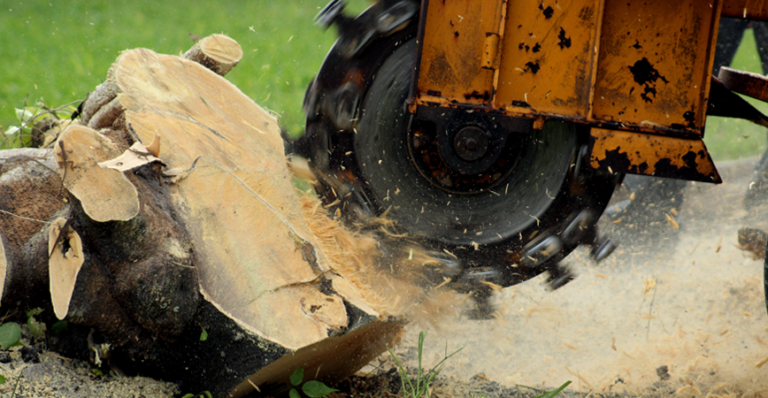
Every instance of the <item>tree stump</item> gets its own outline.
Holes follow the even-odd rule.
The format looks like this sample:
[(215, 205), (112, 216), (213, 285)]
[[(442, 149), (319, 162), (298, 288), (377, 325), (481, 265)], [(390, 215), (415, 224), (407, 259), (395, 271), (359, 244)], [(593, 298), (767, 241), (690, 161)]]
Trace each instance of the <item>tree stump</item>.
[(0, 275), (3, 279), (0, 304), (6, 309), (43, 307), (46, 313), (69, 322), (67, 331), (49, 337), (49, 346), (71, 356), (89, 355), (122, 370), (180, 382), (184, 391), (210, 390), (215, 396), (241, 396), (287, 385), (289, 375), (300, 366), (321, 381), (346, 377), (394, 343), (405, 321), (407, 309), (425, 298), (422, 291), (388, 271), (405, 266), (392, 259), (383, 269), (375, 264), (384, 262), (372, 237), (349, 232), (324, 215), (320, 202), (309, 196), (298, 197), (291, 182), (277, 120), (221, 76), (237, 63), (243, 52), (233, 40), (219, 34), (201, 40), (184, 57), (161, 55), (144, 48), (123, 52), (108, 72), (106, 80), (83, 102), (81, 120), (70, 125), (50, 148), (0, 151)]

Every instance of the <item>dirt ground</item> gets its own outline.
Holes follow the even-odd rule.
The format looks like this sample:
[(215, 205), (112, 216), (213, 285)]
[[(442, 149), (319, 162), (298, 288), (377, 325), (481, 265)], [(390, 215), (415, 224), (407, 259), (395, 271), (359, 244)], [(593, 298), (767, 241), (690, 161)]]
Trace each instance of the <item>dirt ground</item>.
[[(442, 359), (447, 345), (449, 351), (463, 349), (447, 362), (443, 375), (457, 379), (491, 380), (510, 389), (502, 397), (525, 386), (553, 389), (569, 379), (572, 383), (567, 390), (579, 396), (619, 393), (634, 396), (658, 396), (673, 393), (677, 396), (768, 396), (768, 366), (761, 366), (768, 356), (768, 324), (762, 286), (763, 261), (737, 248), (737, 230), (744, 226), (766, 228), (768, 213), (764, 205), (747, 210), (743, 199), (758, 158), (717, 163), (725, 183), (717, 185), (666, 180), (669, 189), (681, 188), (682, 195), (671, 192), (632, 210), (636, 213), (604, 216), (599, 226), (622, 244), (612, 256), (597, 265), (582, 251), (574, 252), (566, 261), (579, 275), (573, 282), (553, 292), (546, 288), (543, 277), (506, 289), (494, 298), (498, 310), (490, 320), (476, 321), (461, 315), (435, 324), (411, 325), (403, 345), (413, 352), (420, 328), (430, 328), (424, 349), (425, 363), (431, 365)], [(625, 187), (615, 195), (613, 207), (632, 194)], [(469, 396), (466, 392), (455, 395), (448, 393), (440, 396)], [(488, 384), (477, 382), (475, 388)]]
[[(447, 351), (462, 350), (447, 361), (443, 372), (431, 389), (434, 397), (532, 397), (570, 381), (566, 396), (768, 396), (768, 365), (760, 367), (768, 355), (768, 325), (762, 287), (763, 263), (737, 247), (737, 230), (743, 226), (768, 229), (768, 210), (761, 205), (748, 210), (743, 199), (757, 158), (717, 163), (725, 183), (719, 186), (696, 183), (667, 183), (672, 192), (643, 202), (635, 195), (635, 208), (602, 217), (601, 229), (622, 243), (615, 253), (599, 265), (590, 260), (586, 251), (578, 251), (565, 260), (579, 276), (558, 291), (547, 290), (543, 277), (504, 290), (493, 298), (496, 311), (490, 320), (474, 320), (465, 315), (471, 304), (436, 322), (412, 322), (395, 353), (413, 370), (416, 364), (418, 333), (429, 329), (423, 351), (426, 369), (441, 360)], [(16, 397), (166, 397), (180, 394), (175, 385), (144, 378), (93, 377), (90, 365), (44, 353), (39, 356), (41, 363), (24, 362), (19, 347), (7, 358), (0, 357), (0, 370), (10, 381), (0, 387), (0, 396), (9, 396), (19, 373), (24, 376), (18, 384)], [(352, 377), (339, 384), (340, 397), (356, 396), (385, 397), (400, 395), (400, 379), (388, 354), (362, 370), (370, 377)], [(634, 189), (622, 188), (613, 201), (612, 213), (630, 198)]]

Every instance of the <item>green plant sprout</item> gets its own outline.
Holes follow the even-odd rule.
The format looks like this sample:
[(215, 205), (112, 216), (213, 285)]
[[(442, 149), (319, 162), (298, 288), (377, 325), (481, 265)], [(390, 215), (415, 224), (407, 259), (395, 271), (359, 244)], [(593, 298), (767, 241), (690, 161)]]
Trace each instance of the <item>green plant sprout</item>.
[(27, 325), (30, 332), (35, 338), (41, 339), (45, 337), (45, 333), (47, 329), (46, 325), (42, 322), (38, 321), (35, 316), (39, 315), (44, 311), (40, 308), (36, 308), (26, 312), (27, 318)]
[(555, 390), (536, 396), (535, 398), (552, 398), (554, 397), (564, 390), (571, 382), (570, 380), (569, 380)]
[(195, 394), (189, 393), (182, 396), (182, 398), (213, 398), (212, 394), (208, 391), (202, 391), (201, 393)]
[(0, 346), (3, 350), (7, 350), (11, 347), (18, 345), (23, 345), (20, 341), (21, 333), (21, 328), (19, 324), (15, 322), (7, 322), (0, 325)]
[(447, 344), (444, 357), (441, 361), (429, 370), (425, 372), (422, 366), (422, 361), (423, 343), (427, 332), (425, 331), (419, 333), (418, 350), (418, 365), (417, 374), (415, 380), (411, 380), (405, 368), (400, 362), (394, 353), (390, 350), (388, 350), (398, 367), (401, 378), (402, 390), (405, 398), (420, 398), (423, 396), (430, 398), (429, 388), (435, 377), (441, 372), (445, 362), (451, 357), (460, 351), (460, 349), (450, 354), (447, 351)]
[[(21, 334), (21, 328), (19, 324), (15, 322), (8, 322), (0, 324), (0, 349), (5, 350), (9, 349), (11, 347), (19, 345), (24, 345), (20, 342)], [(4, 375), (0, 374), (0, 385), (5, 384), (7, 381)], [(7, 316), (2, 319), (7, 319)], [(15, 387), (14, 389), (14, 396), (15, 394)]]
[(0, 141), (0, 148), (8, 148), (28, 146), (32, 145), (32, 132), (37, 122), (47, 119), (58, 120), (71, 117), (76, 110), (74, 104), (82, 101), (78, 100), (57, 108), (50, 108), (40, 101), (36, 106), (26, 106), (26, 99), (25, 104), (22, 108), (15, 108), (16, 118), (20, 124), (8, 127), (3, 133), (5, 138)]
[(323, 383), (319, 381), (313, 380), (308, 381), (302, 384), (304, 377), (304, 367), (300, 367), (291, 374), (290, 379), (291, 388), (289, 392), (289, 398), (301, 398), (298, 388), (301, 387), (301, 391), (308, 397), (313, 398), (321, 398), (339, 390), (334, 389), (327, 386)]

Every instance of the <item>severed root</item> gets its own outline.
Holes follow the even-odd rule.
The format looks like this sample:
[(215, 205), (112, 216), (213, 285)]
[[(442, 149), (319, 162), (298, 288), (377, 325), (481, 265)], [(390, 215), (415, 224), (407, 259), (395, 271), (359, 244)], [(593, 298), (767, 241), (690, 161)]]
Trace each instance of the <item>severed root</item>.
[(215, 34), (204, 38), (198, 42), (188, 51), (182, 57), (197, 62), (216, 73), (222, 76), (226, 74), (239, 63), (243, 55), (242, 47), (234, 40), (222, 34)]
[(103, 121), (100, 117), (92, 123), (92, 120), (97, 113), (101, 110), (101, 108), (108, 104), (116, 98), (118, 91), (112, 79), (112, 72), (110, 68), (106, 82), (99, 85), (93, 92), (89, 93), (82, 106), (81, 118), (82, 122), (92, 128), (96, 128), (93, 125), (97, 123), (101, 124)]

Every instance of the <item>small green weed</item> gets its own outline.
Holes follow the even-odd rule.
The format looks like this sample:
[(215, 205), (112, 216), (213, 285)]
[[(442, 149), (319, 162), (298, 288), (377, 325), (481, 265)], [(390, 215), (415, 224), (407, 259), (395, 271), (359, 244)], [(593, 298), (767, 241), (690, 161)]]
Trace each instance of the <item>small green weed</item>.
[(21, 333), (21, 328), (19, 324), (15, 322), (7, 322), (0, 325), (0, 346), (3, 350), (7, 350), (11, 347), (18, 345), (23, 345), (20, 341)]
[(76, 109), (74, 105), (81, 101), (76, 101), (66, 105), (56, 108), (51, 108), (47, 106), (41, 101), (34, 106), (26, 106), (26, 99), (25, 104), (22, 108), (15, 108), (16, 117), (18, 124), (9, 127), (3, 131), (4, 138), (0, 142), (0, 148), (11, 148), (34, 146), (33, 133), (38, 123), (47, 120), (59, 120), (71, 117), (71, 116)]
[(572, 381), (568, 381), (555, 390), (536, 396), (535, 398), (552, 398), (556, 396), (566, 388), (571, 382)]
[[(15, 322), (6, 322), (1, 324), (0, 325), (0, 349), (5, 350), (17, 345), (23, 345), (20, 341), (21, 333), (21, 328), (19, 324)], [(0, 374), (0, 385), (6, 383), (6, 379), (4, 375)]]
[(430, 397), (429, 388), (435, 377), (441, 372), (445, 362), (451, 357), (460, 351), (460, 349), (448, 355), (447, 346), (443, 359), (435, 366), (425, 372), (422, 366), (423, 343), (426, 335), (426, 331), (419, 333), (418, 350), (418, 365), (417, 374), (415, 380), (411, 380), (405, 368), (400, 362), (396, 355), (390, 349), (389, 352), (398, 367), (401, 378), (402, 390), (405, 398), (413, 398)]
[(182, 398), (213, 398), (211, 393), (208, 391), (203, 391), (197, 394), (193, 394), (189, 393), (182, 396)]
[(308, 381), (302, 384), (304, 377), (304, 368), (300, 367), (293, 372), (290, 377), (291, 388), (289, 392), (289, 398), (301, 398), (301, 394), (299, 392), (299, 387), (301, 387), (301, 391), (309, 398), (321, 398), (338, 391), (325, 385), (324, 383), (314, 380)]
[(51, 330), (56, 334), (58, 334), (67, 330), (68, 326), (67, 322), (63, 320), (61, 320), (56, 322), (51, 325)]
[(45, 333), (47, 329), (45, 323), (38, 321), (35, 316), (39, 315), (44, 311), (40, 308), (36, 308), (26, 312), (27, 318), (27, 325), (30, 332), (35, 338), (41, 339), (45, 337)]

